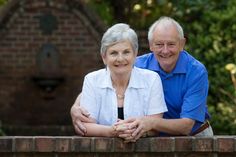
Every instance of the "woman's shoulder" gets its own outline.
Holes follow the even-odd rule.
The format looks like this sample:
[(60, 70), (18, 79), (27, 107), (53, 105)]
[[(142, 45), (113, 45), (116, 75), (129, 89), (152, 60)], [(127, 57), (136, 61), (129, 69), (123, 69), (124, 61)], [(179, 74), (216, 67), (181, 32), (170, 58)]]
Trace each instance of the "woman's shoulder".
[(97, 78), (105, 75), (106, 71), (106, 69), (101, 69), (94, 71), (90, 72), (84, 76), (87, 78), (92, 78), (90, 79), (94, 78)]
[(133, 85), (138, 88), (140, 88), (151, 89), (153, 85), (154, 84), (158, 84), (162, 81), (161, 80), (158, 74), (157, 73), (150, 70), (138, 68), (136, 67), (134, 67), (133, 72), (131, 78), (132, 85)]
[(134, 79), (139, 82), (143, 82), (143, 84), (146, 84), (148, 86), (152, 85), (153, 83), (157, 81), (161, 81), (159, 74), (153, 71), (147, 69), (143, 69), (135, 67), (134, 70)]

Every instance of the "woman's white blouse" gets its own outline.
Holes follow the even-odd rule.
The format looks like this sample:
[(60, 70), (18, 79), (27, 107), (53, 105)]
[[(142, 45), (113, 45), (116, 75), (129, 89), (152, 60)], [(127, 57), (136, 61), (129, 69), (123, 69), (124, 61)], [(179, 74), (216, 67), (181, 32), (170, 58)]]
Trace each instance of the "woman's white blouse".
[[(161, 80), (158, 74), (149, 70), (134, 67), (132, 70), (131, 77), (127, 88), (125, 92), (124, 105), (124, 119), (132, 117), (138, 117), (142, 116), (155, 114), (162, 113), (167, 111), (166, 103), (165, 103), (162, 85)], [(90, 116), (96, 120), (98, 124), (107, 125), (112, 125), (117, 122), (118, 116), (118, 111), (117, 100), (115, 90), (112, 85), (109, 69), (103, 69), (96, 71), (92, 72), (86, 75), (84, 80), (80, 102), (80, 105), (87, 109), (90, 114)]]

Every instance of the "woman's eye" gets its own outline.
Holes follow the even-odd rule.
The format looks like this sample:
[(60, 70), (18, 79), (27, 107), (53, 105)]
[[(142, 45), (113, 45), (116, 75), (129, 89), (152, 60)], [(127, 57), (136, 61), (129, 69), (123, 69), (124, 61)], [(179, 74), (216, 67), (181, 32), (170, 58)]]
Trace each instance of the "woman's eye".
[(124, 54), (129, 54), (131, 52), (129, 51), (124, 51)]
[(116, 55), (118, 53), (114, 51), (113, 51), (109, 53), (111, 54), (109, 55)]

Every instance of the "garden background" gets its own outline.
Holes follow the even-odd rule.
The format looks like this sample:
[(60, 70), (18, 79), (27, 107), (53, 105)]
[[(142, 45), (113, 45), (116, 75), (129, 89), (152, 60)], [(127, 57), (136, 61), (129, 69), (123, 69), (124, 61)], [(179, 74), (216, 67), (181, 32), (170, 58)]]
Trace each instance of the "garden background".
[[(181, 24), (184, 29), (187, 42), (185, 49), (204, 64), (208, 70), (210, 86), (208, 100), (209, 111), (212, 117), (211, 121), (215, 134), (222, 135), (236, 135), (236, 85), (235, 76), (236, 70), (235, 66), (236, 60), (236, 17), (236, 1), (232, 0), (152, 0), (83, 0), (82, 2), (89, 6), (93, 10), (104, 20), (103, 22), (108, 26), (118, 22), (124, 22), (130, 24), (131, 27), (138, 31), (147, 30), (151, 23), (152, 23), (161, 16), (169, 16), (174, 18)], [(0, 0), (1, 7), (5, 5), (6, 0)], [(145, 52), (142, 50), (141, 54), (148, 52), (148, 48)]]

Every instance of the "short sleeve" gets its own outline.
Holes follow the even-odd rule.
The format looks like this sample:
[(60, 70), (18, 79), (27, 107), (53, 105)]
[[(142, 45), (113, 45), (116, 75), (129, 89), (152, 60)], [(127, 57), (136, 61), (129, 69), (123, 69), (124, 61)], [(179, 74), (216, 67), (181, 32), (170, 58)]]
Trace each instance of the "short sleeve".
[(188, 81), (187, 91), (184, 96), (183, 100), (182, 111), (180, 115), (183, 118), (189, 118), (202, 122), (204, 122), (205, 118), (207, 98), (208, 92), (208, 76), (206, 70), (202, 69), (201, 71), (192, 71), (191, 78), (189, 76), (189, 83)]
[(167, 111), (167, 108), (164, 97), (163, 88), (161, 80), (158, 74), (153, 75), (155, 76), (154, 80), (151, 86), (151, 90), (150, 95), (148, 108), (147, 113), (147, 115), (163, 113)]
[(98, 110), (99, 112), (98, 105), (96, 95), (96, 91), (95, 87), (94, 82), (90, 76), (88, 75), (86, 75), (84, 81), (82, 91), (80, 103), (80, 105), (86, 109), (90, 114), (90, 116), (96, 120), (97, 122), (98, 118)]

